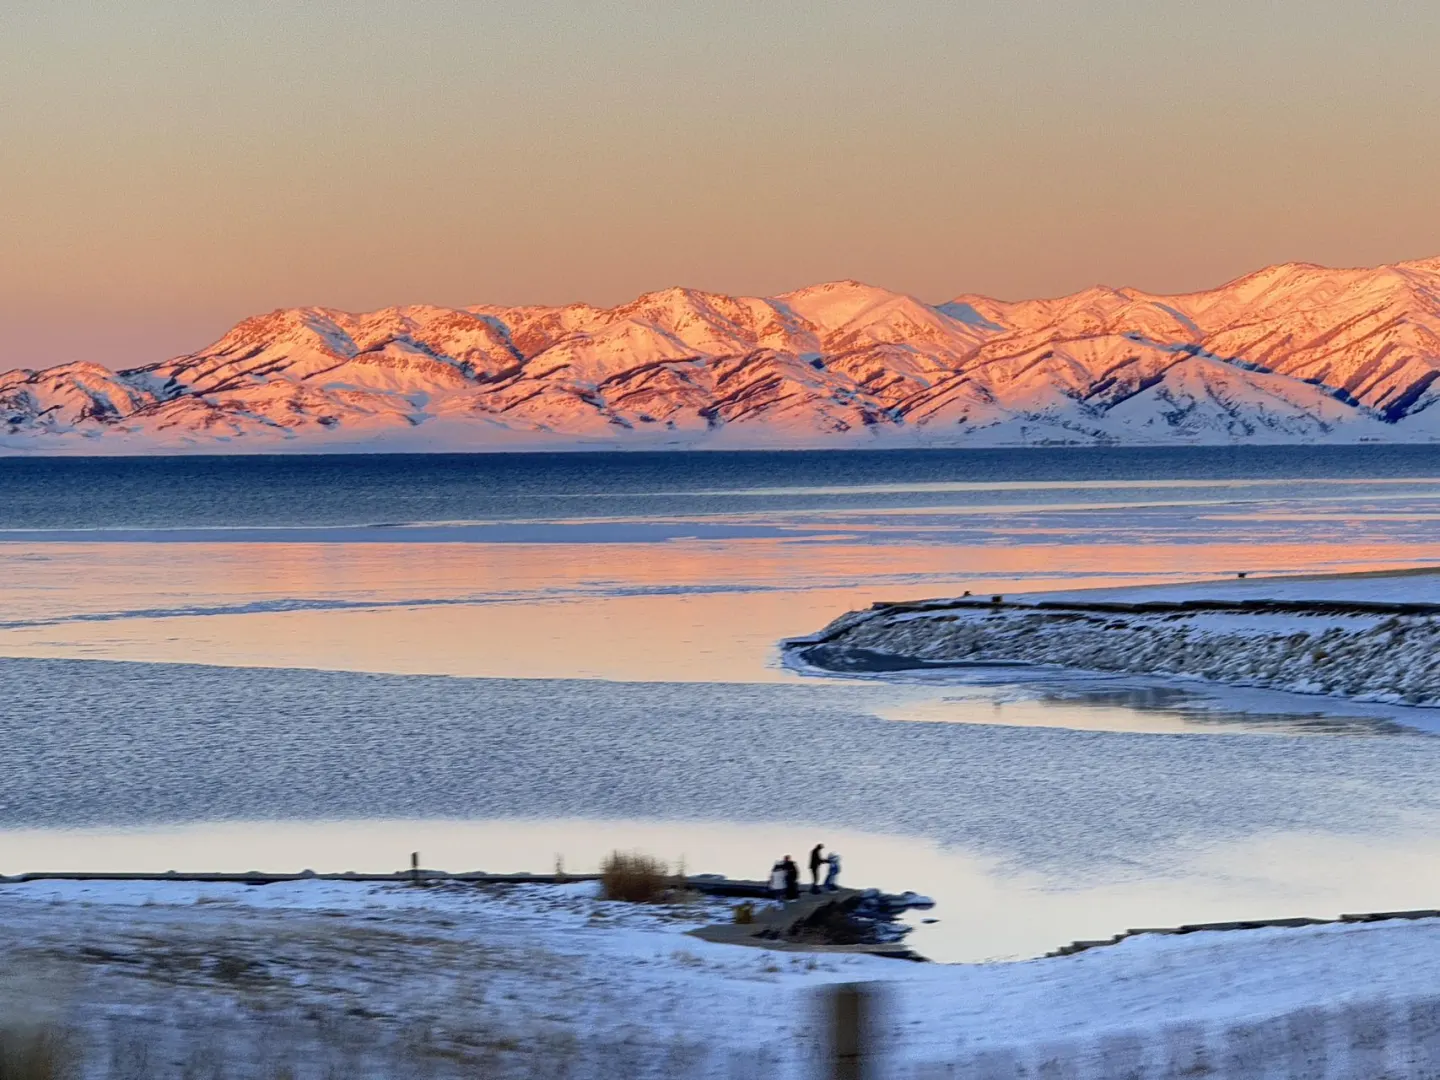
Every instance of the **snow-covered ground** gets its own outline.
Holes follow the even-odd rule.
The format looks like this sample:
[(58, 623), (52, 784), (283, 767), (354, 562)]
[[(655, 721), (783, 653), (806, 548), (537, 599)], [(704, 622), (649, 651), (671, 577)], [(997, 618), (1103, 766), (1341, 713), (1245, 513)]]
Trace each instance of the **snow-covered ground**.
[[(1440, 572), (1430, 571), (1286, 578), (1029, 594), (990, 604), (982, 597), (956, 604), (901, 605), (845, 614), (812, 639), (793, 644), (790, 652), (803, 664), (864, 667), (878, 654), (930, 662), (1014, 663), (1208, 680), (1224, 684), (1409, 706), (1440, 707)], [(1395, 605), (1395, 610), (1357, 608), (1353, 605)], [(1257, 605), (1250, 610), (1225, 606), (1242, 602)]]
[(1440, 920), (1139, 938), (1074, 957), (988, 965), (915, 964), (853, 955), (782, 953), (702, 942), (682, 931), (729, 914), (723, 902), (687, 908), (643, 908), (599, 901), (592, 885), (428, 888), (310, 881), (259, 887), (173, 883), (35, 883), (0, 886), (1, 989), (11, 1027), (29, 1021), (70, 1026), (85, 1049), (88, 1076), (276, 1075), (288, 1064), (296, 1076), (499, 1075), (796, 1077), (814, 1075), (821, 1050), (820, 989), (836, 982), (877, 983), (881, 1076), (1072, 1077), (1422, 1077), (1440, 1065)]

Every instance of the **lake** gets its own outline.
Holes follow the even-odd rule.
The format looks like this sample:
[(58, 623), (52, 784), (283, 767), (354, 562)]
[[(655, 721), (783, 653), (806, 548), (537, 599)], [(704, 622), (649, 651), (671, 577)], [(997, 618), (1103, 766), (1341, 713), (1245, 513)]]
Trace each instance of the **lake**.
[(780, 665), (775, 643), (878, 600), (1318, 571), (1366, 570), (1440, 563), (1440, 447), (1287, 448), (0, 459), (0, 869), (396, 869), (418, 848), (428, 865), (452, 869), (589, 869), (612, 847), (646, 849), (694, 870), (761, 877), (775, 857), (823, 841), (843, 854), (847, 883), (929, 892), (940, 903), (914, 945), (939, 960), (1021, 957), (1134, 925), (1433, 905), (1437, 814), (1430, 712), (1132, 679), (983, 672), (867, 680), (802, 676)]

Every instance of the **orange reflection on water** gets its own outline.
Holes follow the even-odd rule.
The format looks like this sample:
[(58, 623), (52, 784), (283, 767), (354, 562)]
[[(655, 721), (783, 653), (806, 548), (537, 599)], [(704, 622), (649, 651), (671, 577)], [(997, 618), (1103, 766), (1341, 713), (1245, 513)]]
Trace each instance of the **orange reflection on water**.
[[(104, 544), (0, 545), (0, 574), (7, 583), (0, 600), (0, 655), (53, 656), (480, 676), (756, 681), (786, 678), (772, 663), (778, 639), (813, 632), (844, 611), (883, 601), (974, 593), (1008, 593), (1230, 577), (1242, 569), (1254, 574), (1386, 569), (1440, 561), (1440, 552), (1431, 544), (963, 545), (819, 543), (768, 539), (637, 544)], [(246, 605), (279, 603), (295, 610), (243, 610)], [(73, 620), (107, 612), (124, 615), (99, 621)]]

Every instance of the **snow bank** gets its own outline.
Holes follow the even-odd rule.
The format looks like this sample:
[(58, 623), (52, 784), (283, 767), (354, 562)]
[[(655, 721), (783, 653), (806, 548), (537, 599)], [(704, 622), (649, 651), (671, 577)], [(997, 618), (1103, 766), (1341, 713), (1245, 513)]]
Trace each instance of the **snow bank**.
[(1440, 603), (1440, 574), (1243, 582), (1243, 591), (1222, 585), (1143, 588), (1026, 596), (1002, 602), (978, 600), (883, 606), (841, 617), (815, 637), (787, 643), (790, 654), (821, 668), (850, 670), (944, 663), (1019, 663), (1098, 671), (1197, 678), (1232, 685), (1416, 706), (1440, 707)]

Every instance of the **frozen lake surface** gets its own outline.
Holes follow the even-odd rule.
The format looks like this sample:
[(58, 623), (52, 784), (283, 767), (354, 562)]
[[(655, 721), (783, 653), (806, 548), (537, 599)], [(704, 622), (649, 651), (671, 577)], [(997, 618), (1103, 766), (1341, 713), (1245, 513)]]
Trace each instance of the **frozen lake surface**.
[(395, 869), (417, 848), (445, 869), (587, 869), (612, 847), (649, 849), (697, 870), (759, 876), (776, 856), (823, 841), (843, 853), (849, 882), (928, 892), (941, 903), (915, 945), (942, 959), (1020, 956), (1134, 925), (1430, 905), (1439, 799), (1429, 785), (1438, 744), (1409, 710), (1260, 692), (1230, 696), (1148, 679), (1025, 681), (1001, 669), (973, 678), (809, 679), (781, 667), (774, 645), (874, 600), (1230, 578), (1236, 574), (1379, 569), (1440, 563), (1440, 453), (1422, 447), (1381, 449), (673, 455), (6, 461), (0, 485), (0, 735), (7, 749), (0, 793), (0, 869)]

